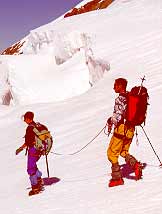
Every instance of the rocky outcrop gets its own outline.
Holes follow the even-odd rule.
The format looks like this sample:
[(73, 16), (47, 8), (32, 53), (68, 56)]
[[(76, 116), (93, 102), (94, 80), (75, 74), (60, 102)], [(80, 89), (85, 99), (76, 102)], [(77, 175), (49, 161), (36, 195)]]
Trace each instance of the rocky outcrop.
[[(69, 12), (64, 15), (64, 18), (75, 15), (83, 13), (89, 12), (94, 10), (103, 9), (109, 6), (114, 0), (92, 0), (90, 1), (83, 6), (82, 6), (79, 8), (74, 8)], [(2, 55), (16, 55), (23, 54), (22, 49), (22, 48), (24, 44), (26, 42), (21, 40), (10, 47), (4, 50), (1, 54)]]
[(1, 53), (1, 55), (17, 55), (22, 54), (21, 48), (25, 42), (26, 41), (22, 42), (20, 41), (18, 42), (12, 46), (8, 48)]
[(95, 10), (107, 8), (114, 0), (93, 0), (89, 2), (79, 8), (74, 8), (69, 12), (64, 15), (64, 18), (71, 16), (80, 14), (88, 12)]

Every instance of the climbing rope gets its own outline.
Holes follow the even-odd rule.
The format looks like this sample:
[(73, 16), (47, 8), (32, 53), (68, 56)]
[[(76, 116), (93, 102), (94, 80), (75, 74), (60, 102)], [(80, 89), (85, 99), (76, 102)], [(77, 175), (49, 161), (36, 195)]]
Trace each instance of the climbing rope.
[(92, 143), (102, 132), (102, 131), (106, 129), (106, 126), (104, 126), (94, 138), (84, 146), (80, 149), (72, 153), (66, 154), (59, 153), (55, 152), (49, 152), (56, 155), (74, 155), (80, 152), (86, 148), (87, 146), (88, 148), (88, 145)]

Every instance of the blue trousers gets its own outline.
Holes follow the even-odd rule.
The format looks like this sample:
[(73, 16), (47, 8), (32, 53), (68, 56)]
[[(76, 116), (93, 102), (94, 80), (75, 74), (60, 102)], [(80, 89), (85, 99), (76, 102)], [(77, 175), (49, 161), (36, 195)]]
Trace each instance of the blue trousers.
[(30, 181), (32, 186), (35, 185), (37, 185), (37, 179), (41, 177), (42, 176), (42, 172), (40, 171), (39, 170), (37, 166), (37, 162), (40, 158), (39, 152), (33, 147), (29, 147), (28, 153), (27, 164), (27, 172), (29, 176)]

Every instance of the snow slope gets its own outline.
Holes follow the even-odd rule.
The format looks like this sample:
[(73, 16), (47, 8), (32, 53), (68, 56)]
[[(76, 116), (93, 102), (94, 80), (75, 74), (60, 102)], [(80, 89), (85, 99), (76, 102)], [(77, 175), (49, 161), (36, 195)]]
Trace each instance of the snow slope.
[[(36, 102), (51, 102), (53, 101), (64, 100), (65, 98), (75, 96), (89, 89), (90, 88), (89, 81), (89, 72), (84, 59), (84, 52), (76, 54), (72, 59), (62, 65), (57, 66), (53, 57), (49, 55), (32, 55), (26, 56), (26, 55), (6, 57), (4, 55), (3, 60), (8, 65), (9, 75), (9, 81), (12, 86), (11, 90), (13, 95), (14, 104), (30, 104)], [(69, 70), (71, 65), (73, 65), (73, 71)], [(78, 68), (78, 60), (81, 64)]]
[[(0, 155), (1, 169), (0, 195), (1, 203), (1, 212), (7, 214), (33, 213), (62, 214), (103, 214), (107, 213), (124, 214), (128, 213), (137, 214), (160, 214), (162, 207), (162, 169), (158, 168), (159, 162), (141, 129), (138, 129), (139, 146), (134, 137), (130, 152), (143, 162), (148, 164), (143, 172), (143, 179), (137, 182), (130, 178), (124, 178), (126, 185), (111, 188), (107, 186), (111, 171), (111, 166), (106, 157), (106, 151), (109, 140), (103, 132), (86, 148), (77, 154), (73, 155), (68, 155), (79, 150), (93, 139), (105, 125), (107, 118), (112, 114), (115, 95), (113, 91), (113, 83), (115, 78), (123, 76), (129, 80), (128, 90), (135, 84), (140, 84), (140, 77), (147, 76), (144, 85), (148, 88), (150, 97), (149, 101), (148, 114), (145, 129), (152, 143), (160, 158), (162, 157), (162, 149), (161, 145), (162, 133), (160, 127), (162, 127), (162, 121), (160, 101), (162, 97), (162, 22), (162, 0), (116, 0), (108, 9), (80, 15), (56, 23), (43, 26), (35, 30), (38, 34), (44, 31), (48, 32), (52, 29), (67, 38), (70, 32), (78, 32), (88, 35), (91, 41), (88, 45), (96, 58), (104, 59), (110, 62), (110, 71), (89, 90), (70, 99), (54, 102), (45, 100), (38, 104), (34, 98), (35, 95), (31, 94), (32, 101), (25, 105), (0, 106), (0, 128), (1, 134)], [(26, 166), (26, 158), (22, 152), (19, 156), (15, 156), (15, 149), (23, 143), (23, 137), (26, 126), (20, 118), (23, 113), (28, 110), (35, 111), (35, 120), (47, 124), (55, 140), (52, 152), (63, 154), (59, 155), (51, 153), (48, 157), (50, 169), (50, 180), (53, 185), (46, 185), (44, 193), (29, 198), (27, 195), (30, 184), (25, 170)], [(19, 69), (15, 68), (16, 77), (12, 83), (15, 88), (19, 82), (24, 91), (28, 90), (21, 78), (26, 75), (23, 71), (27, 65), (19, 62)], [(77, 52), (65, 61), (70, 77), (73, 72), (73, 59), (82, 53)], [(52, 44), (49, 44), (39, 50), (39, 54), (46, 54), (44, 65), (51, 50)], [(45, 178), (47, 177), (45, 161), (43, 157), (39, 162), (39, 166)], [(31, 85), (38, 84), (38, 92), (40, 88), (39, 82), (35, 81), (37, 76), (33, 69), (33, 76), (30, 80)], [(76, 60), (79, 69), (82, 65), (82, 61)], [(17, 72), (22, 65), (22, 76)], [(12, 59), (0, 58), (6, 63)], [(58, 95), (63, 93), (58, 85)], [(33, 68), (37, 62), (33, 60)], [(119, 163), (124, 164), (123, 158)], [(31, 59), (31, 55), (26, 55), (29, 59)], [(86, 48), (80, 48), (85, 52)], [(79, 79), (83, 76), (79, 75)]]

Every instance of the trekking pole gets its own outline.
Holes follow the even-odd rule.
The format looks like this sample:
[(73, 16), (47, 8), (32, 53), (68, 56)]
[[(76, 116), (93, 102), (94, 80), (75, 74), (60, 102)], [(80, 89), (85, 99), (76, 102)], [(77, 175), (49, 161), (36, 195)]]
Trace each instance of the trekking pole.
[(147, 139), (151, 146), (153, 151), (158, 159), (160, 163), (160, 166), (162, 166), (162, 163), (154, 148), (153, 149), (153, 145), (151, 144), (150, 140), (145, 131), (143, 127), (141, 126), (143, 125), (140, 125)]
[(46, 143), (45, 146), (45, 155), (46, 161), (47, 173), (49, 179), (49, 169), (47, 156)]
[(48, 179), (50, 177), (49, 174), (49, 168), (48, 163), (47, 154), (45, 154), (46, 160), (47, 171)]

